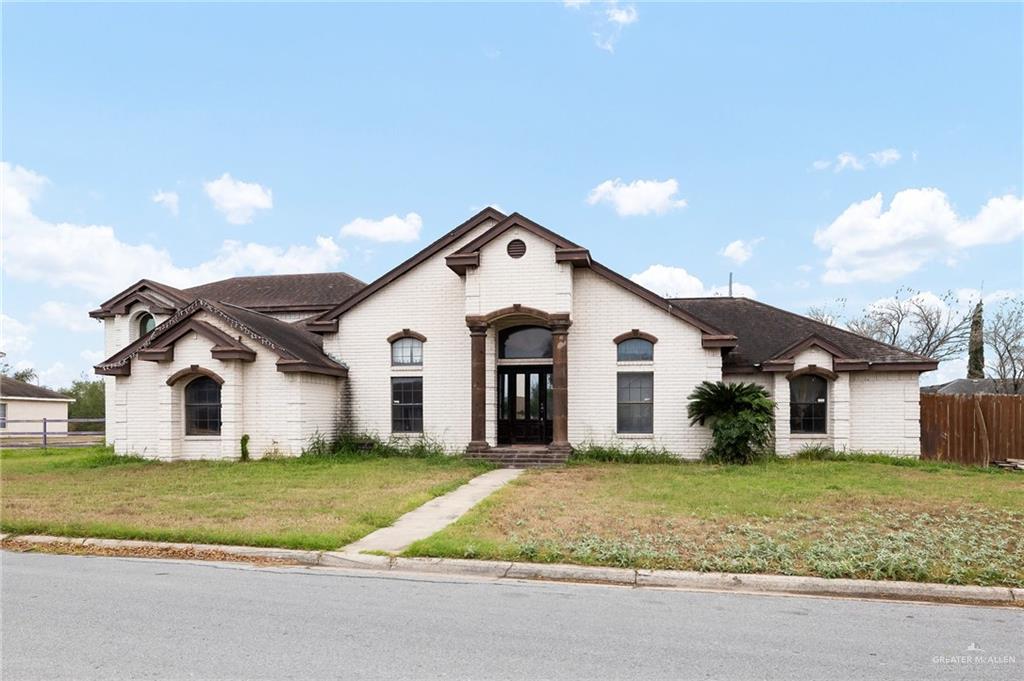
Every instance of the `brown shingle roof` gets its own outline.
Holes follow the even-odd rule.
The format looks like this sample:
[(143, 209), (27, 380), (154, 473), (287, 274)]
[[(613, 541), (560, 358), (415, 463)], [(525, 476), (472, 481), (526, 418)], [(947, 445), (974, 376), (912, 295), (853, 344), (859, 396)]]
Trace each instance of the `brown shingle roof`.
[(97, 373), (108, 375), (129, 374), (131, 361), (143, 350), (159, 344), (159, 339), (201, 310), (211, 313), (241, 331), (247, 336), (272, 350), (279, 355), (278, 368), (283, 371), (305, 371), (335, 375), (342, 375), (347, 371), (346, 367), (324, 354), (322, 348), (322, 337), (301, 328), (265, 314), (230, 304), (197, 299), (156, 327), (153, 332), (135, 341), (95, 367)]
[(866, 361), (872, 364), (910, 364), (935, 363), (932, 360), (815, 320), (746, 298), (714, 297), (710, 298), (684, 298), (670, 299), (670, 303), (738, 337), (738, 345), (723, 358), (723, 366), (733, 368), (759, 366), (812, 337), (823, 339), (824, 343), (845, 354), (847, 358)]
[(47, 399), (58, 399), (75, 401), (66, 395), (38, 386), (20, 381), (4, 376), (0, 376), (0, 397)]
[(921, 393), (944, 394), (1024, 394), (1024, 385), (1019, 390), (1015, 390), (1012, 381), (1004, 379), (996, 379), (990, 378), (976, 379), (960, 378), (943, 384), (921, 387)]
[(322, 311), (343, 301), (365, 287), (365, 283), (343, 272), (234, 277), (185, 289), (183, 293), (190, 299), (201, 298), (230, 304), (256, 310), (277, 311), (292, 309)]

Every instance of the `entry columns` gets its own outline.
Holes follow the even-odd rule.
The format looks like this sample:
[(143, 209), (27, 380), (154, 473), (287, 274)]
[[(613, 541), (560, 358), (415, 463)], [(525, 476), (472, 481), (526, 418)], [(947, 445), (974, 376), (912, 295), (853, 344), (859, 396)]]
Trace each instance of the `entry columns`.
[(568, 330), (571, 323), (567, 315), (563, 316), (553, 316), (551, 321), (553, 370), (552, 375), (553, 397), (553, 405), (552, 424), (553, 432), (552, 442), (548, 449), (555, 451), (567, 451), (571, 449), (568, 439), (568, 369), (567, 340)]
[(486, 438), (486, 337), (488, 324), (474, 320), (467, 320), (471, 338), (471, 440), (466, 451), (483, 451), (489, 448)]

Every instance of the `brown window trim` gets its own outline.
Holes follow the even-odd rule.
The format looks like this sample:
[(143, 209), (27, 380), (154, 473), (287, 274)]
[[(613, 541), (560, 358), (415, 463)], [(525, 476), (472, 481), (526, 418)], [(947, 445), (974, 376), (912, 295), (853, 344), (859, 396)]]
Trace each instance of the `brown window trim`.
[(394, 333), (387, 337), (387, 342), (392, 344), (397, 341), (404, 338), (412, 338), (422, 342), (427, 342), (427, 337), (417, 332), (413, 331), (408, 328), (405, 328), (400, 331)]
[(638, 329), (633, 329), (614, 337), (613, 342), (617, 345), (627, 340), (640, 338), (647, 341), (655, 345), (659, 340), (654, 335), (641, 331)]
[(192, 365), (171, 375), (166, 382), (167, 385), (173, 385), (183, 379), (198, 376), (205, 376), (212, 379), (220, 385), (225, 383), (224, 379), (211, 370), (196, 365)]
[(787, 381), (800, 376), (807, 375), (816, 375), (831, 381), (835, 381), (838, 377), (838, 373), (825, 368), (812, 364), (807, 366), (790, 372), (786, 374)]

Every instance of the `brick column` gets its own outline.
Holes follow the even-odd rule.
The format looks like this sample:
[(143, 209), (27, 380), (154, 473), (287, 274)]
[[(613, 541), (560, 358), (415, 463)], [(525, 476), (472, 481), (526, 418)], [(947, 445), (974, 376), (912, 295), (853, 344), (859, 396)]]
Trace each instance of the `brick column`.
[(548, 449), (555, 451), (569, 451), (571, 447), (568, 440), (568, 370), (567, 339), (570, 322), (567, 315), (552, 320), (551, 325), (553, 348), (553, 369), (552, 373), (553, 395), (553, 412), (552, 416), (553, 440)]
[(476, 320), (467, 320), (471, 338), (471, 439), (466, 451), (483, 451), (488, 449), (489, 445), (486, 439), (486, 344), (487, 324)]

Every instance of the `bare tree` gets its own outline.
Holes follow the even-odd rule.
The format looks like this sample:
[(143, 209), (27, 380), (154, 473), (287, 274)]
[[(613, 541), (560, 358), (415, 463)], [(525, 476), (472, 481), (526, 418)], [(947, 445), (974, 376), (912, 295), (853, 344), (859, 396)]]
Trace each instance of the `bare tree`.
[(901, 287), (894, 297), (875, 303), (865, 310), (861, 317), (846, 321), (847, 328), (854, 332), (917, 354), (940, 360), (946, 360), (961, 356), (969, 338), (972, 312), (971, 307), (961, 305), (951, 290), (936, 299), (925, 296), (918, 291)]
[(814, 320), (833, 326), (839, 326), (844, 315), (847, 298), (838, 298), (830, 303), (820, 305), (812, 306), (807, 310), (806, 316)]
[(991, 351), (995, 361), (989, 365), (988, 370), (991, 377), (996, 379), (996, 390), (1016, 394), (1024, 387), (1024, 299), (1005, 300), (991, 319), (985, 334), (986, 344)]

